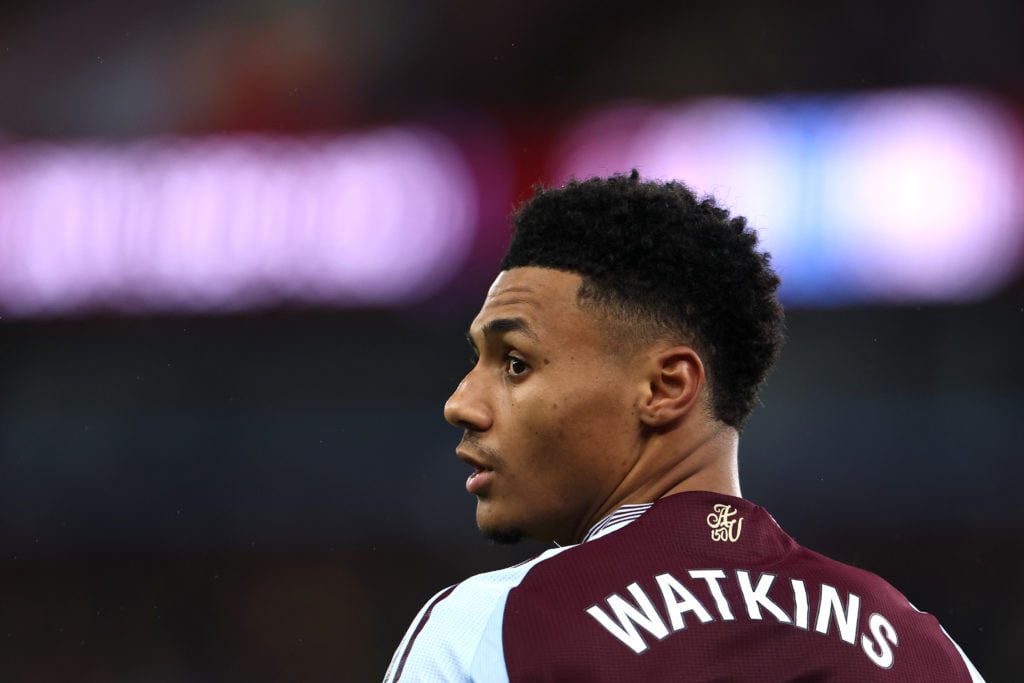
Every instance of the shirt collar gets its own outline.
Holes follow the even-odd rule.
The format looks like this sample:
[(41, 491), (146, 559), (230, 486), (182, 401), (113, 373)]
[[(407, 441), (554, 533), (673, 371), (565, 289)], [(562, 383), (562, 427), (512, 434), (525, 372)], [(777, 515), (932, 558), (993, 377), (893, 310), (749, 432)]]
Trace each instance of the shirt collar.
[(626, 526), (641, 516), (651, 507), (654, 503), (644, 503), (640, 504), (629, 504), (621, 506), (600, 521), (591, 528), (582, 541), (584, 543), (609, 534)]

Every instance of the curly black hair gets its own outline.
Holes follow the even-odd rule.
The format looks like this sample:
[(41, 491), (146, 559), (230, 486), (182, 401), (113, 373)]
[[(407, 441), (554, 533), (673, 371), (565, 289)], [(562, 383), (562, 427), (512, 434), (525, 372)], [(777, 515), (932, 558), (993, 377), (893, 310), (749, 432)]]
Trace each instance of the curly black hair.
[(638, 171), (629, 174), (570, 182), (563, 188), (541, 188), (513, 214), (514, 236), (501, 264), (502, 270), (530, 265), (578, 273), (584, 279), (578, 294), (581, 301), (602, 304), (630, 326), (631, 333), (644, 340), (667, 337), (691, 343), (704, 362), (711, 392), (711, 409), (717, 419), (740, 430), (754, 405), (760, 388), (777, 357), (783, 341), (784, 316), (775, 292), (781, 281), (771, 267), (769, 254), (758, 250), (758, 238), (742, 216), (732, 217), (710, 197), (699, 199), (680, 182), (641, 181)]

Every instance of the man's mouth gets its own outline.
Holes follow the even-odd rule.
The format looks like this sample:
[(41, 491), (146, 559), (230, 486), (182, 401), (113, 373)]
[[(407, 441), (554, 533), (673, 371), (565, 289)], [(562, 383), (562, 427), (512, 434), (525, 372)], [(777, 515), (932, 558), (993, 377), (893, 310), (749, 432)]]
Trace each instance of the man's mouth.
[(460, 447), (456, 451), (456, 455), (464, 462), (473, 468), (474, 470), (469, 476), (466, 481), (466, 488), (469, 493), (476, 494), (480, 492), (484, 487), (488, 485), (493, 476), (493, 469), (487, 466), (481, 458)]
[(469, 493), (474, 495), (480, 492), (483, 488), (489, 484), (493, 476), (493, 470), (482, 466), (477, 466), (467, 479), (466, 484), (466, 488)]

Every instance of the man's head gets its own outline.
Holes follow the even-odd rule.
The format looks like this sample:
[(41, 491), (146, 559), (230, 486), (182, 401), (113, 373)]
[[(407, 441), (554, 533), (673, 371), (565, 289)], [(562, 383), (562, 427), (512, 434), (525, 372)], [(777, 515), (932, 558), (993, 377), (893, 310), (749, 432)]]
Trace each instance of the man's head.
[(500, 266), (503, 271), (528, 265), (574, 272), (584, 277), (579, 299), (625, 322), (629, 336), (645, 341), (665, 337), (696, 346), (709, 374), (714, 417), (739, 430), (752, 409), (760, 387), (777, 356), (782, 343), (783, 315), (775, 294), (780, 281), (770, 266), (768, 255), (757, 250), (757, 235), (747, 227), (744, 217), (731, 217), (710, 198), (699, 200), (680, 183), (641, 182), (636, 171), (629, 175), (575, 182), (562, 189), (541, 190), (514, 215), (515, 236)]
[(478, 497), (477, 522), (486, 534), (506, 541), (521, 535), (562, 542), (573, 542), (616, 501), (638, 502), (628, 497), (646, 485), (636, 478), (681, 476), (653, 469), (644, 449), (654, 435), (674, 431), (682, 438), (709, 425), (739, 430), (782, 343), (782, 312), (774, 294), (779, 282), (743, 218), (732, 218), (710, 199), (698, 200), (679, 183), (643, 182), (634, 174), (570, 183), (566, 188), (541, 190), (514, 215), (516, 231), (495, 282), (469, 332), (478, 360), (444, 408), (447, 420), (467, 430), (458, 454), (476, 468), (466, 487)]

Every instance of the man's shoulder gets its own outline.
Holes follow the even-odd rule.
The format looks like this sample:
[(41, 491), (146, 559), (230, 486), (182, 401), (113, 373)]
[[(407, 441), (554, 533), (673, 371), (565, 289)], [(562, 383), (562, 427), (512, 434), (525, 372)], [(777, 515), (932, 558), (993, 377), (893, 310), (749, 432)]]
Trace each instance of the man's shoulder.
[(540, 564), (549, 561), (567, 551), (573, 550), (577, 546), (568, 546), (549, 549), (534, 557), (517, 564), (473, 575), (465, 579), (455, 586), (467, 592), (482, 591), (486, 592), (507, 590), (508, 587), (514, 587), (531, 571)]
[(469, 680), (479, 677), (479, 668), (488, 668), (487, 680), (498, 680), (503, 668), (500, 652), (501, 619), (508, 593), (522, 582), (532, 568), (571, 548), (556, 548), (516, 565), (474, 575), (435, 594), (422, 608), (412, 623), (395, 654), (384, 681)]
[(483, 611), (491, 611), (501, 603), (510, 591), (520, 585), (525, 578), (540, 565), (553, 561), (557, 557), (577, 548), (577, 545), (550, 549), (530, 559), (514, 565), (473, 575), (435, 595), (431, 602), (437, 604), (437, 610), (443, 615), (454, 615), (457, 619), (464, 610)]

